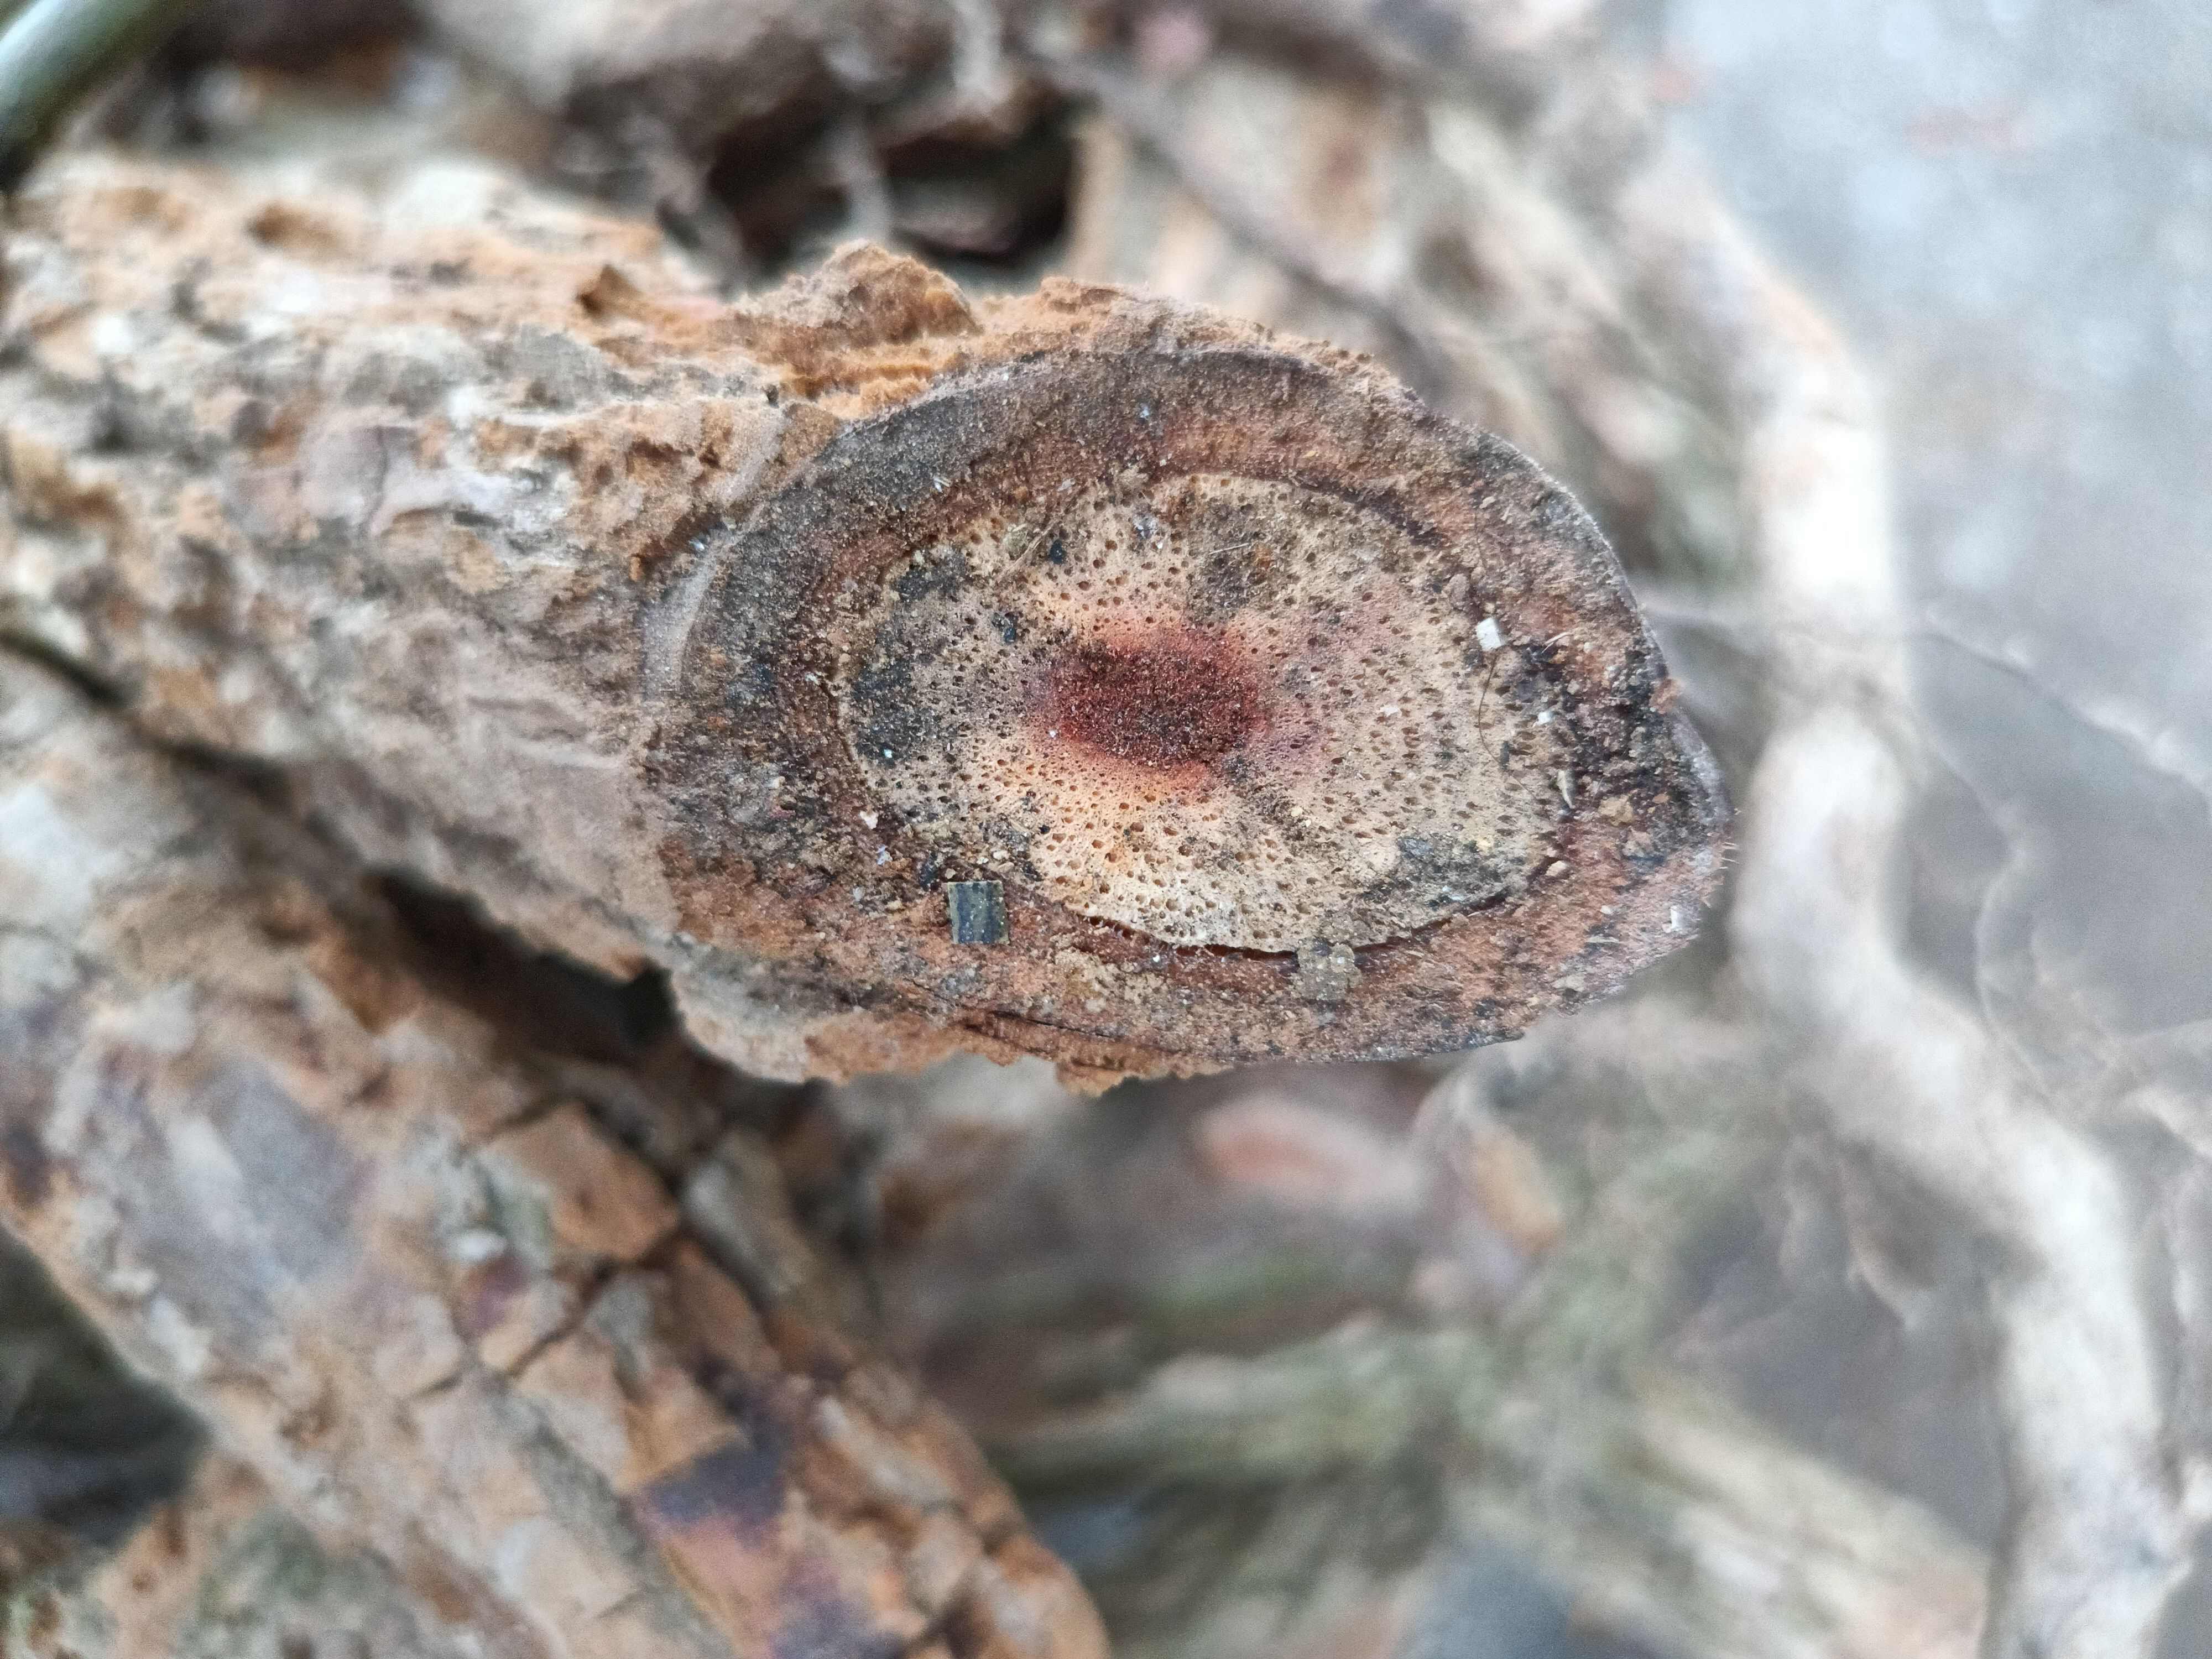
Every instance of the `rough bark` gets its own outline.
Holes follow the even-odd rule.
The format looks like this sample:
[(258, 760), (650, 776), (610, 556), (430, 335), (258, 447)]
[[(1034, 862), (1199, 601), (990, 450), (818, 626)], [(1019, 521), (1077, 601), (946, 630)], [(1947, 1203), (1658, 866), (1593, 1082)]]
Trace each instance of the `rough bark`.
[(736, 1128), (679, 1196), (483, 1022), (428, 988), (389, 912), (324, 851), (219, 785), (153, 751), (59, 679), (8, 656), (0, 669), (0, 1216), (131, 1362), (172, 1389), (319, 1535), (374, 1548), (404, 1594), (498, 1654), (702, 1655), (817, 1647), (854, 1652), (1084, 1656), (1103, 1650), (1095, 1616), (1067, 1572), (1029, 1537), (1011, 1498), (951, 1420), (818, 1315), (820, 1276), (771, 1183), (743, 1182), (747, 1132)]
[(387, 1565), (369, 1551), (327, 1549), (279, 1505), (250, 1470), (225, 1455), (206, 1458), (185, 1492), (155, 1509), (118, 1551), (13, 1588), (0, 1614), (0, 1644), (27, 1659), (296, 1659), (300, 1654), (370, 1654), (376, 1659), (463, 1659), (479, 1650), (468, 1631), (450, 1626), (429, 1603), (404, 1589)]
[[(1730, 943), (1728, 1044), (1757, 1062), (1717, 1060), (1709, 1010), (1607, 1030), (1604, 1016), (1575, 1022), (1577, 1053), (1613, 1052), (1620, 1079), (1601, 1120), (1607, 1133), (1638, 1118), (1640, 1091), (1701, 1103), (1686, 1127), (1736, 1133), (1795, 1110), (1804, 1127), (1872, 1153), (1995, 1244), (1988, 1277), (2014, 1500), (1984, 1650), (2003, 1655), (2146, 1651), (2203, 1508), (2194, 1218), (2171, 1214), (2182, 1346), (2168, 1382), (2147, 1304), (2161, 1267), (2120, 1162), (2080, 1124), (2082, 1105), (2017, 1074), (1974, 1013), (1909, 968), (1887, 909), (1916, 717), (1895, 641), (1908, 623), (1893, 588), (1872, 401), (1833, 334), (1778, 280), (1701, 183), (1668, 155), (1632, 79), (1578, 52), (1588, 0), (1196, 0), (1195, 4), (1091, 6), (1130, 22), (1126, 58), (1096, 50), (1113, 37), (1056, 27), (1048, 5), (1036, 46), (1062, 86), (1097, 105), (1079, 210), (1075, 271), (1158, 289), (1375, 351), (1433, 403), (1525, 444), (1587, 489), (1632, 556), (1758, 589), (1753, 605), (1719, 615), (1759, 675), (1705, 706), (1743, 742), (1766, 744)], [(495, 314), (455, 324), (461, 301), (409, 289), (333, 233), (321, 257), (277, 265), (281, 213), (257, 232), (265, 251), (244, 263), (186, 193), (165, 184), (138, 198), (216, 262), (252, 273), (214, 314), (256, 354), (229, 359), (289, 391), (240, 428), (245, 472), (295, 464), (301, 432), (343, 453), (344, 410), (370, 410), (379, 392), (360, 366), (398, 366), (374, 444), (380, 502), (318, 526), (337, 543), (397, 534), (399, 557), (254, 533), (244, 556), (131, 491), (137, 468), (158, 492), (210, 480), (232, 491), (228, 464), (208, 463), (161, 434), (197, 429), (168, 419), (149, 380), (182, 362), (159, 304), (122, 303), (98, 238), (33, 226), (32, 297), (16, 368), (39, 363), (38, 396), (78, 423), (40, 428), (19, 453), (33, 507), (15, 509), (11, 617), (51, 650), (95, 665), (165, 731), (272, 758), (354, 843), (463, 890), (482, 891), (538, 935), (613, 966), (670, 961), (698, 1007), (727, 1006), (720, 973), (762, 966), (767, 1007), (751, 1039), (724, 1030), (732, 1052), (768, 1053), (766, 1031), (780, 1021), (801, 1044), (775, 1062), (785, 1070), (863, 1064), (859, 1036), (910, 1061), (930, 1021), (968, 1022), (966, 1042), (1002, 1054), (1045, 1046), (1042, 1033), (1009, 1030), (997, 1002), (977, 1030), (971, 988), (882, 975), (770, 943), (693, 955), (693, 943), (640, 930), (626, 896), (609, 909), (575, 874), (578, 846), (620, 848), (589, 799), (552, 837), (568, 863), (486, 878), (546, 834), (548, 776), (566, 792), (630, 754), (578, 738), (568, 705), (598, 706), (604, 688), (568, 678), (564, 643), (595, 631), (597, 574), (578, 550), (637, 551), (650, 585), (697, 566), (753, 496), (734, 487), (704, 520), (706, 547), (664, 497), (572, 533), (574, 498), (556, 503), (546, 540), (487, 538), (467, 491), (501, 466), (477, 449), (447, 447), (455, 426), (478, 421), (422, 390), (466, 383), (535, 432), (631, 446), (607, 476), (667, 459), (678, 475), (706, 452), (639, 424), (642, 404), (691, 406), (638, 380), (599, 390), (530, 368), (524, 377), (467, 352), (494, 340), (511, 349)], [(1605, 1297), (1550, 1307), (1523, 1344), (1555, 1350), (1520, 1414), (1469, 1424), (1455, 1514), (1505, 1535), (1596, 1612), (1665, 1652), (1955, 1651), (1972, 1638), (1971, 1557), (1911, 1511), (1811, 1464), (1710, 1401), (1613, 1386), (1624, 1359), (1618, 1304)], [(1469, 1352), (1505, 1369), (1487, 1331), (1344, 1338), (1258, 1358), (1244, 1345), (1281, 1316), (1254, 1288), (1303, 1277), (1328, 1318), (1386, 1293), (1390, 1317), (1426, 1312), (1436, 1285), (1399, 1285), (1371, 1249), (1317, 1250), (1310, 1237), (1193, 1260), (1164, 1296), (1079, 1340), (1040, 1339), (1040, 1292), (1051, 1286), (1039, 1261), (1015, 1250), (1000, 1345), (979, 1364), (977, 1421), (1003, 1431), (1008, 1454), (1065, 1457), (1071, 1440), (1093, 1458), (1079, 1474), (1297, 1480), (1238, 1559), (1243, 1536), (1183, 1532), (1146, 1565), (1161, 1581), (1196, 1584), (1197, 1616), (1169, 1622), (1164, 1651), (1230, 1653), (1249, 1640), (1279, 1651), (1286, 1626), (1267, 1622), (1327, 1579), (1343, 1588), (1345, 1539), (1320, 1506), (1304, 1502), (1358, 1458), (1402, 1450), (1406, 1426), (1386, 1407), (1466, 1382)], [(896, 224), (867, 143), (893, 82), (846, 72), (806, 43), (852, 9), (763, 3), (742, 15), (798, 43), (739, 59), (684, 6), (564, 8), (508, 69), (554, 67), (529, 83), (541, 107), (574, 117), (618, 146), (682, 163), (724, 144), (756, 163), (755, 138), (816, 147), (805, 168), (769, 169), (769, 190), (843, 193), (856, 222)], [(741, 403), (772, 383), (796, 421), (785, 459), (763, 463), (762, 493), (797, 477), (838, 422), (890, 410), (960, 352), (999, 349), (972, 336), (966, 346), (930, 320), (856, 351), (851, 330), (825, 305), (815, 332), (777, 333), (775, 307), (755, 308), (770, 334), (713, 336), (677, 349), (665, 318), (715, 315), (638, 240), (618, 241), (620, 268), (643, 300), (595, 282), (597, 265), (528, 273), (547, 296), (515, 314), (553, 343), (524, 341), (518, 362), (580, 343), (573, 361), (643, 374), (691, 352), (702, 377), (750, 362), (759, 382), (732, 370)], [(325, 702), (351, 671), (311, 635), (343, 614), (347, 648), (431, 659), (394, 588), (436, 591), (471, 667), (490, 672), (483, 705), (427, 719), (472, 744), (458, 762), (421, 740), (421, 710), (391, 698)], [(820, 1307), (835, 1302), (818, 1266), (786, 1278), (789, 1218), (767, 1152), (748, 1136), (689, 1184), (686, 1213), (747, 1283)], [(915, 1227), (991, 1186), (1026, 1144), (968, 1093), (948, 1167), (911, 1174), (879, 1205), (893, 1226)], [(428, 320), (422, 338), (362, 335), (308, 375), (247, 313), (256, 295), (298, 308), (321, 349), (351, 337), (317, 284), (361, 281)], [(1406, 1170), (1362, 1186), (1352, 1158), (1306, 1156), (1275, 1112), (1250, 1139), (1278, 1184), (1401, 1202)], [(1269, 953), (1319, 1012), (1360, 1012), (1374, 946)], [(1340, 1649), (1403, 1651), (1405, 1595), (1350, 1575)], [(1115, 1286), (1141, 1244), (1160, 1249), (1157, 1188), (1123, 1207), (1137, 1216), (1064, 1279), (1076, 1291)], [(540, 206), (518, 199), (501, 234), (556, 264), (578, 245)], [(1770, 1175), (1666, 1125), (1691, 1174), (1741, 1190)], [(1595, 1240), (1610, 1261), (1662, 1278), (1676, 1241), (1641, 1225)], [(141, 274), (193, 326), (204, 283), (156, 249)], [(814, 927), (863, 857), (810, 866), (812, 895), (775, 914)], [(1008, 1426), (1008, 1380), (1031, 1368), (1060, 1420)], [(807, 1050), (823, 1006), (860, 986), (872, 1011)], [(390, 207), (330, 205), (294, 219), (307, 242)], [(1096, 1212), (1102, 1183), (1072, 1159), (1065, 1215)], [(511, 470), (559, 492), (580, 475), (541, 454)], [(1401, 1467), (1370, 1484), (1371, 1513), (1407, 1509)], [(951, 5), (969, 40), (996, 41), (986, 0)], [(1170, 1327), (1201, 1358), (1146, 1374)], [(1103, 1376), (1119, 1397), (1080, 1415), (1070, 1382)], [(501, 795), (519, 757), (545, 762), (529, 798)], [(417, 776), (471, 768), (470, 787), (419, 798)], [(1452, 1261), (1443, 1283), (1462, 1295), (1496, 1265)], [(513, 572), (531, 559), (566, 584), (551, 600)], [(1560, 1231), (1561, 1215), (1540, 1202), (1518, 1230), (1532, 1239)], [(744, 853), (757, 884), (775, 887), (793, 865)], [(1579, 1342), (1611, 1356), (1606, 1380), (1571, 1364)], [(458, 478), (462, 512), (410, 503)], [(464, 287), (469, 272), (442, 249), (424, 270)], [(1193, 710), (1185, 743), (1218, 735), (1218, 710)], [(971, 307), (975, 337), (1007, 327), (1011, 312)], [(271, 409), (299, 416), (273, 443), (254, 434)], [(446, 8), (452, 17), (521, 18), (513, 6)], [(474, 50), (495, 64), (515, 41), (487, 33)], [(434, 422), (428, 441), (410, 448), (383, 434)], [(175, 386), (198, 389), (221, 373), (185, 364)], [(422, 552), (435, 537), (467, 553), (447, 566)], [(2202, 1209), (2201, 1170), (2168, 1197)], [(244, 584), (226, 593), (174, 550)], [(1419, 1450), (1446, 1406), (1414, 1413)], [(1163, 685), (1189, 684), (1188, 664), (1159, 664)], [(1127, 720), (1109, 714), (1092, 728), (1127, 741)], [(623, 645), (606, 659), (635, 669), (649, 653)], [(436, 366), (438, 350), (475, 365), (459, 377)], [(113, 553), (124, 575), (76, 574)], [(873, 358), (848, 380), (818, 366)]]
[[(534, 939), (617, 971), (664, 964), (702, 1040), (757, 1072), (785, 1078), (909, 1066), (952, 1048), (1046, 1055), (1089, 1081), (1274, 1056), (1376, 1056), (1468, 1046), (1600, 993), (1686, 937), (1717, 872), (1723, 809), (1711, 769), (1590, 521), (1516, 452), (1430, 414), (1370, 365), (1186, 307), (1059, 282), (1030, 298), (974, 302), (923, 268), (864, 249), (754, 305), (722, 307), (681, 276), (647, 232), (552, 209), (477, 171), (420, 169), (371, 200), (276, 201), (190, 172), (89, 158), (55, 167), (17, 208), (4, 324), (15, 349), (0, 386), (8, 480), (0, 623), (108, 684), (152, 731), (281, 765), (308, 809), (368, 858), (470, 896)], [(1008, 937), (979, 946), (948, 937), (945, 882), (1002, 883)]]

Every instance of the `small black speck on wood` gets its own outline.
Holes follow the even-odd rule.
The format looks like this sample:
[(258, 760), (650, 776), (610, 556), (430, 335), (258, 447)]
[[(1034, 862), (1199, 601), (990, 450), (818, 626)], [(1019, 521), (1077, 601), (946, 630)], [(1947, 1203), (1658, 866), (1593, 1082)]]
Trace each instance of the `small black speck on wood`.
[(1006, 942), (1008, 931), (1002, 884), (996, 880), (950, 882), (946, 888), (951, 941), (957, 945), (995, 945)]

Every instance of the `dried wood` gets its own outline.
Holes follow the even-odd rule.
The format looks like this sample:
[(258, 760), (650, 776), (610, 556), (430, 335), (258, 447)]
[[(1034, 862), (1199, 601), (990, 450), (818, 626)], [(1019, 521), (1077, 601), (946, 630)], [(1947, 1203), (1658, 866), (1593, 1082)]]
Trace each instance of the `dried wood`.
[(216, 1454), (204, 1460), (187, 1489), (155, 1510), (115, 1553), (16, 1591), (7, 1609), (15, 1622), (0, 1629), (9, 1652), (33, 1659), (296, 1659), (300, 1654), (368, 1654), (378, 1659), (462, 1659), (479, 1650), (469, 1632), (450, 1626), (428, 1603), (401, 1589), (388, 1565), (368, 1550), (328, 1550), (271, 1498), (265, 1485), (236, 1461)]
[[(1085, 1082), (1276, 1056), (1378, 1056), (1468, 1046), (1599, 994), (1689, 936), (1717, 872), (1724, 811), (1711, 767), (1590, 521), (1517, 453), (1429, 413), (1370, 365), (1184, 307), (1059, 282), (1026, 298), (973, 301), (923, 267), (862, 248), (757, 303), (725, 307), (672, 265), (648, 232), (554, 208), (485, 172), (434, 167), (402, 174), (380, 198), (279, 199), (188, 171), (88, 157), (54, 168), (19, 206), (4, 319), (17, 349), (0, 383), (8, 483), (0, 623), (107, 684), (151, 731), (280, 766), (304, 807), (367, 858), (472, 897), (534, 939), (617, 972), (665, 965), (702, 1041), (759, 1073), (797, 1078), (915, 1066), (954, 1048), (1050, 1057)], [(944, 883), (1000, 883), (1009, 936), (994, 946), (951, 938)]]
[[(1011, 1498), (951, 1420), (817, 1314), (820, 1273), (794, 1224), (775, 1221), (780, 1187), (697, 1179), (679, 1196), (483, 1021), (434, 993), (408, 965), (408, 943), (374, 892), (299, 833), (148, 747), (53, 676), (10, 656), (0, 661), (0, 1215), (132, 1364), (173, 1389), (301, 1520), (333, 1545), (367, 1545), (389, 1566), (398, 1594), (496, 1654), (700, 1655), (797, 1650), (1080, 1657), (1103, 1650), (1094, 1613), (1068, 1574), (1028, 1535)], [(732, 1129), (711, 1168), (743, 1162), (744, 1130)]]
[[(1057, 1058), (1081, 1080), (1268, 1055), (1393, 1053), (1513, 1030), (1553, 988), (1571, 1001), (1612, 975), (1548, 960), (1579, 928), (1549, 930), (1502, 981), (1484, 953), (1541, 908), (1541, 884), (1429, 936), (1346, 943), (1353, 906), (1312, 929), (1196, 939), (1145, 896), (1107, 915), (992, 818), (949, 860), (843, 708), (881, 656), (848, 654), (873, 617), (755, 551), (763, 526), (836, 544), (843, 488), (921, 520), (980, 474), (920, 464), (902, 483), (837, 446), (965, 420), (1036, 362), (1111, 368), (1037, 421), (1047, 457), (1068, 433), (1152, 457), (1116, 412), (1130, 355), (1282, 353), (1369, 410), (1386, 449), (1402, 431), (1370, 371), (1189, 313), (1065, 287), (1036, 301), (977, 305), (888, 262), (848, 259), (814, 289), (726, 312), (635, 234), (592, 228), (473, 174), (405, 181), (381, 201), (291, 205), (144, 175), (75, 200), (90, 163), (34, 207), (13, 309), (7, 623), (106, 682), (167, 735), (260, 759), (356, 848), (486, 902), (538, 939), (615, 969), (665, 963), (723, 1051), (788, 1076), (919, 1061), (946, 1044)], [(1498, 428), (1587, 487), (1607, 527), (1638, 559), (1750, 582), (1765, 635), (1793, 642), (1747, 724), (1771, 720), (1730, 944), (1765, 1069), (1722, 1105), (1764, 1097), (1786, 1068), (1831, 1132), (1904, 1172), (2005, 1248), (1992, 1277), (2015, 1510), (1988, 1625), (1991, 1654), (2144, 1652), (2204, 1506), (2164, 1406), (2143, 1286), (2157, 1272), (2111, 1154), (2009, 1066), (1985, 1023), (1912, 972), (1885, 909), (1912, 758), (1875, 422), (1848, 356), (1660, 142), (1649, 110), (1581, 46), (1588, 0), (1201, 0), (1188, 6), (1093, 5), (1010, 35), (1102, 112), (1088, 130), (1074, 266), (1372, 350), (1440, 410)], [(1635, 1346), (1576, 1307), (1524, 1337), (1559, 1363), (1504, 1416), (1470, 1417), (1461, 1514), (1515, 1541), (1609, 1621), (1676, 1652), (1961, 1651), (1973, 1638), (1972, 1559), (1916, 1513), (1819, 1467), (1709, 1400), (1662, 1386), (1592, 1394), (1572, 1345)], [(905, 228), (883, 190), (881, 100), (941, 71), (939, 19), (958, 19), (951, 109), (1009, 107), (990, 5), (896, 10), (878, 59), (839, 56), (840, 7), (745, 7), (747, 57), (680, 6), (569, 8), (507, 68), (538, 104), (648, 156), (814, 145), (803, 186)], [(1118, 1468), (1193, 1482), (1303, 1477), (1312, 1443), (1342, 1464), (1437, 1442), (1388, 1410), (1407, 1377), (1443, 1400), (1475, 1351), (1363, 1334), (1333, 1346), (1158, 1375), (1071, 1436), (1113, 1430)], [(797, 1244), (768, 1150), (738, 1134), (687, 1183), (685, 1226), (745, 1285), (828, 1328), (841, 1291)], [(1155, 653), (1136, 676), (1183, 711), (1164, 732), (1113, 696), (1131, 676), (1080, 651), (1018, 701), (1109, 749), (1207, 748), (1243, 718), (1239, 682)], [(937, 520), (866, 566), (884, 612), (952, 605), (979, 565), (967, 549), (949, 585)], [(1250, 1561), (1266, 1606), (1316, 1549), (1314, 1514), (1291, 1505)], [(1714, 1091), (1678, 1028), (1638, 1030), (1624, 1071)], [(1193, 1571), (1214, 1595), (1207, 1652), (1249, 1637), (1254, 1605), (1211, 1555)], [(947, 939), (944, 883), (960, 879), (1012, 928), (1006, 946)], [(490, 63), (518, 13), (453, 0), (441, 27)], [(912, 1200), (924, 1212), (996, 1178), (1020, 1139), (1007, 1142)], [(1167, 519), (1114, 462), (1095, 471), (1115, 513)], [(926, 684), (1021, 684), (1018, 650)], [(1289, 1376), (1327, 1410), (1237, 1413)], [(363, 252), (397, 224), (429, 283)], [(1224, 420), (1268, 434), (1274, 415), (1206, 384)], [(1700, 884), (1687, 866), (1650, 872), (1636, 905)], [(1058, 1426), (1005, 1437), (1009, 1455), (1065, 1455)], [(1479, 693), (1530, 716), (1525, 683), (1501, 667)], [(1595, 793), (1570, 768), (1554, 822), (1571, 828)], [(746, 633), (726, 613), (767, 598), (787, 625)], [(1072, 1361), (1130, 1376), (1113, 1332)], [(762, 696), (729, 702), (732, 666), (767, 665)], [(135, 243), (118, 194), (179, 240)], [(323, 355), (288, 362), (266, 307)], [(1635, 1230), (1615, 1243), (1662, 1274), (1666, 1252)], [(702, 734), (699, 709), (720, 696), (732, 727)], [(237, 501), (308, 527), (273, 535)], [(948, 762), (915, 787), (972, 783)], [(665, 650), (672, 631), (726, 660)]]

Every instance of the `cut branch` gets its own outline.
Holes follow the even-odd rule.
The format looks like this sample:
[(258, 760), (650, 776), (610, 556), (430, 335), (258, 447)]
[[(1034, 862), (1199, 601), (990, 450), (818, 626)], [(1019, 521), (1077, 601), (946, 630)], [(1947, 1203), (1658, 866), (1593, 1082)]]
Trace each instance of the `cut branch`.
[[(5, 325), (20, 349), (0, 382), (9, 515), (0, 620), (106, 683), (155, 732), (282, 765), (313, 811), (367, 857), (473, 896), (535, 939), (604, 967), (667, 966), (701, 1038), (753, 1070), (785, 1078), (908, 1066), (955, 1048), (1048, 1056), (1089, 1080), (1273, 1056), (1371, 1056), (1458, 1048), (1517, 1033), (1535, 1013), (1594, 996), (1686, 939), (1717, 871), (1723, 812), (1714, 777), (1595, 527), (1519, 454), (1428, 413), (1371, 367), (1188, 308), (1061, 282), (1030, 298), (975, 303), (921, 267), (864, 248), (755, 305), (724, 307), (668, 264), (648, 234), (546, 206), (495, 179), (436, 168), (399, 179), (383, 200), (274, 201), (192, 173), (86, 159), (54, 170), (20, 208)], [(998, 883), (1006, 937), (955, 942), (944, 884)]]

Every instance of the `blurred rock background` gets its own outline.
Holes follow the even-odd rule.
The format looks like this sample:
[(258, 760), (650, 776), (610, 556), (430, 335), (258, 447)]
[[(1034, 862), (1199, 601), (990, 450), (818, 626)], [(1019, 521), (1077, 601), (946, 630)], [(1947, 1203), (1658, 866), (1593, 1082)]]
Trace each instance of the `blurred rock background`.
[[(1932, 631), (1913, 652), (1920, 697), (1951, 773), (1928, 790), (1917, 835), (1915, 939), (1931, 963), (1970, 988), (2023, 953), (2077, 991), (2089, 1029), (2122, 1041), (2212, 1018), (2212, 14), (2187, 3), (2061, 5), (2041, 0), (1904, 0), (1846, 9), (1790, 0), (1638, 0), (1616, 14), (1622, 40), (1650, 68), (1679, 134), (1707, 158), (1735, 206), (1849, 336), (1875, 378), (1889, 424), (1904, 575)], [(2002, 1510), (2002, 1480), (1973, 1430), (1972, 1355), (1916, 1371), (1876, 1363), (1887, 1321), (1861, 1298), (1861, 1340), (1802, 1339), (1761, 1369), (1760, 1404), (1987, 1538)], [(2204, 1565), (2171, 1609), (2166, 1651), (2175, 1658), (2212, 1644), (2212, 1574)]]
[[(2102, 1019), (2133, 1033), (2212, 1015), (2212, 841), (2203, 786), (2212, 775), (2212, 490), (2205, 488), (2212, 434), (2212, 15), (2185, 3), (2059, 5), (2039, 0), (1902, 0), (1845, 10), (1792, 1), (1641, 0), (1620, 9), (1618, 25), (1738, 210), (1847, 334), (1875, 377), (1889, 422), (1905, 574), (1929, 623), (2002, 654), (1995, 665), (1931, 638), (1915, 651), (1922, 695), (1957, 777), (1929, 809), (1919, 933), (1931, 957), (1964, 981), (1973, 974), (1975, 918), (2011, 847), (2035, 874), (2012, 894), (2047, 962), (2078, 976)], [(2140, 736), (2139, 750), (2095, 722)]]

